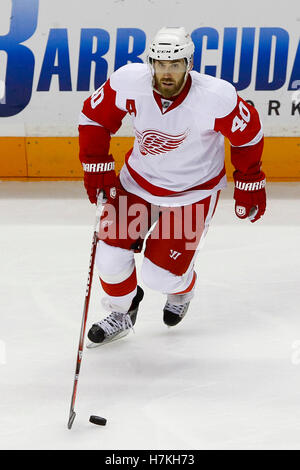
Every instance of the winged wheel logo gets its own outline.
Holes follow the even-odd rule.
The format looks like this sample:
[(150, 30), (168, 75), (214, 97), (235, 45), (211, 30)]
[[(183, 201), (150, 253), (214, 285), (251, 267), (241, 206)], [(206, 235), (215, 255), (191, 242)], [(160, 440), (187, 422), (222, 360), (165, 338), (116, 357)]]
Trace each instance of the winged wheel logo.
[(177, 135), (172, 135), (155, 130), (150, 129), (140, 132), (135, 128), (135, 132), (140, 151), (142, 155), (159, 155), (163, 153), (166, 153), (178, 148), (183, 142), (186, 138), (188, 134), (188, 130), (181, 134)]

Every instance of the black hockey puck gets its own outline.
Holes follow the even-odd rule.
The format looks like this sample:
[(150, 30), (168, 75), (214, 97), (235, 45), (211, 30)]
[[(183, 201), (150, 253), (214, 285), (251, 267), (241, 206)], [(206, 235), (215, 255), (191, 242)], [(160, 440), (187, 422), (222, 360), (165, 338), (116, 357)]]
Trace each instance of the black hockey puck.
[(93, 415), (91, 415), (89, 419), (90, 422), (94, 424), (99, 425), (105, 426), (107, 422), (108, 421), (104, 418), (99, 416)]

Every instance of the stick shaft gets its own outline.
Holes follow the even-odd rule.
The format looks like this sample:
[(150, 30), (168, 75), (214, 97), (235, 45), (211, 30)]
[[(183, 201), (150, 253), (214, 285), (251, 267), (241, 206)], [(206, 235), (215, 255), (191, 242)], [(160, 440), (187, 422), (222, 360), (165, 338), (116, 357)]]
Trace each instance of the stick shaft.
[(98, 239), (97, 232), (94, 230), (90, 259), (88, 277), (86, 289), (84, 306), (83, 311), (82, 319), (77, 356), (75, 372), (73, 387), (68, 424), (68, 428), (71, 429), (73, 422), (75, 418), (75, 412), (74, 410), (79, 376), (82, 358), (83, 352), (84, 341), (86, 325), (89, 307), (90, 298), (91, 294), (91, 289), (93, 277), (94, 265), (96, 251)]
[(97, 202), (97, 207), (94, 228), (91, 251), (87, 283), (85, 297), (79, 341), (73, 387), (68, 424), (68, 428), (71, 429), (73, 423), (76, 415), (74, 410), (80, 369), (83, 352), (85, 332), (88, 314), (91, 291), (93, 276), (97, 244), (98, 242), (97, 227), (100, 220), (103, 207), (104, 197), (103, 191), (101, 191), (98, 197)]

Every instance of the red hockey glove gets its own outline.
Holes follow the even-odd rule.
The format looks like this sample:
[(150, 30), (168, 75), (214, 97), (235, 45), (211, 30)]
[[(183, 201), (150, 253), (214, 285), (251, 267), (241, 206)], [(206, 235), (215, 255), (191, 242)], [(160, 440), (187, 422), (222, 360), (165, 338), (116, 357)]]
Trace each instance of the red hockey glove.
[(252, 223), (259, 219), (264, 214), (266, 207), (266, 194), (265, 187), (266, 183), (265, 174), (261, 171), (258, 173), (251, 175), (244, 174), (239, 171), (235, 171), (233, 175), (235, 183), (234, 198), (236, 202), (235, 205), (235, 212), (237, 216), (242, 219), (249, 218)]
[(89, 158), (84, 159), (81, 160), (84, 172), (84, 185), (86, 189), (89, 199), (91, 203), (97, 203), (97, 198), (101, 190), (103, 190), (105, 194), (106, 199), (114, 199), (116, 196), (116, 184), (117, 180), (115, 172), (115, 163), (112, 155), (110, 155), (101, 158), (97, 158), (97, 161), (93, 161)]

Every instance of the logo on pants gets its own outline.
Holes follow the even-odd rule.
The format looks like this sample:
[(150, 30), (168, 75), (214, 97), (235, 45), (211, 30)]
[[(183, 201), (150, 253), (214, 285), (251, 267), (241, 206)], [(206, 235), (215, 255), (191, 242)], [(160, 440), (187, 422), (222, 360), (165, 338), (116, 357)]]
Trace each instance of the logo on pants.
[(171, 258), (175, 260), (183, 253), (178, 252), (174, 250), (170, 249), (170, 256), (169, 254), (170, 258)]

